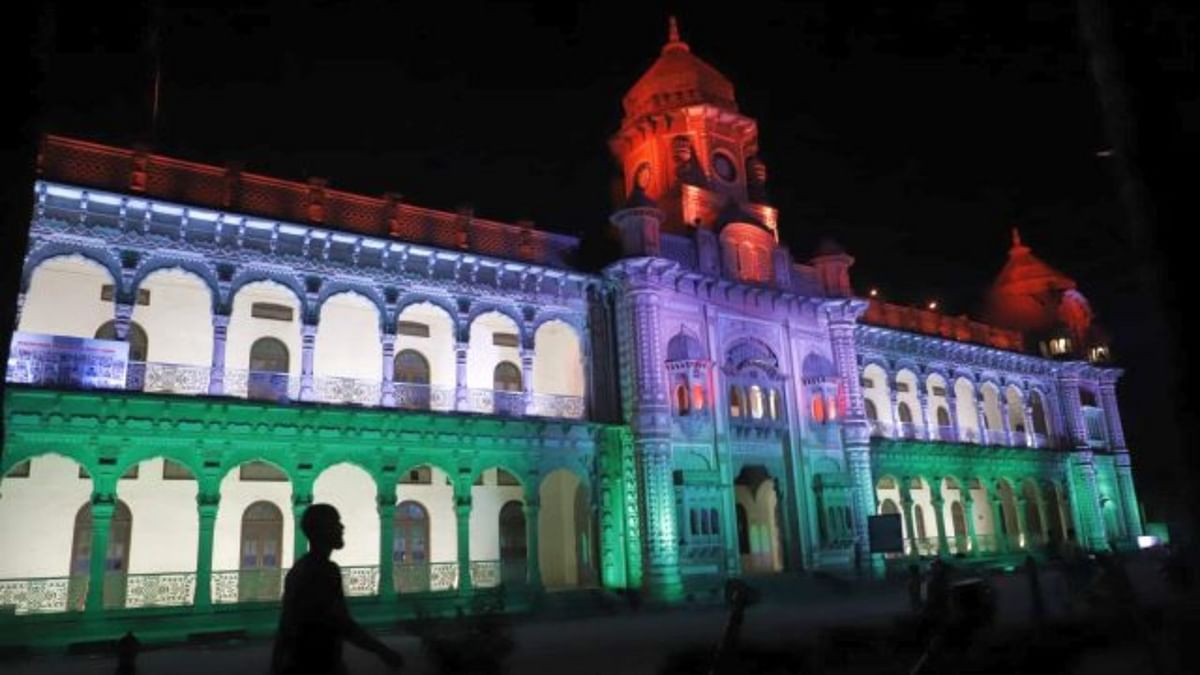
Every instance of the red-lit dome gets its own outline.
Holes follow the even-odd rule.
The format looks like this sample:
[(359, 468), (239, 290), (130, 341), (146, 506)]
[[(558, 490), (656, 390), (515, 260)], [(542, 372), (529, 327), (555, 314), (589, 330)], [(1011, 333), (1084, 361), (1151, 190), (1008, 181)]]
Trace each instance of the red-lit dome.
[(737, 108), (735, 100), (733, 84), (716, 69), (691, 53), (687, 44), (680, 39), (675, 19), (671, 16), (668, 43), (663, 47), (660, 57), (629, 91), (623, 99), (626, 120), (691, 105), (708, 104), (736, 112)]
[(988, 320), (1000, 325), (1028, 331), (1035, 331), (1050, 328), (1058, 319), (1058, 306), (1063, 293), (1076, 288), (1075, 281), (1043, 261), (1032, 253), (1030, 248), (1022, 243), (1018, 231), (1014, 228), (1012, 246), (1009, 251), (1008, 260), (993, 283), (988, 296)]

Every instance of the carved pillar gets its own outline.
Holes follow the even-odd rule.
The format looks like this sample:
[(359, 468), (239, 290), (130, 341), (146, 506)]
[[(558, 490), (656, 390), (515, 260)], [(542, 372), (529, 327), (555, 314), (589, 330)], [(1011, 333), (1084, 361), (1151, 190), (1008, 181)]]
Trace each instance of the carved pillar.
[(540, 570), (539, 545), (539, 525), (540, 503), (527, 497), (523, 507), (527, 539), (526, 559), (527, 573), (527, 584), (534, 589), (540, 589), (542, 585)]
[(471, 574), (470, 533), (470, 519), (472, 506), (471, 483), (465, 475), (456, 479), (454, 485), (454, 493), (456, 520), (458, 577), (458, 589), (460, 594), (467, 594), (471, 592), (472, 586)]
[(396, 594), (394, 575), (395, 567), (393, 558), (395, 531), (394, 527), (396, 507), (396, 497), (394, 488), (390, 490), (381, 490), (377, 495), (377, 508), (380, 525), (379, 582), (378, 596), (385, 600), (395, 599)]
[(26, 297), (26, 292), (19, 292), (17, 298), (16, 307), (13, 325), (14, 329), (20, 330), (21, 319), (23, 311), (23, 308)]
[(1075, 448), (1088, 448), (1086, 425), (1084, 421), (1081, 401), (1079, 393), (1079, 376), (1077, 364), (1068, 364), (1059, 372), (1058, 379), (1062, 418), (1065, 425), (1069, 444)]
[(215, 396), (223, 395), (225, 391), (224, 385), (226, 362), (226, 350), (228, 326), (231, 318), (227, 315), (216, 314), (212, 315), (213, 338), (209, 388), (208, 393)]
[(895, 387), (896, 383), (893, 373), (887, 373), (889, 410), (891, 428), (889, 436), (893, 438), (902, 438), (901, 421), (898, 412), (899, 401)]
[(976, 442), (987, 445), (991, 440), (988, 436), (988, 429), (985, 404), (983, 398), (982, 391), (980, 391), (977, 398), (974, 400), (977, 416), (977, 426), (979, 438)]
[(300, 386), (300, 400), (305, 401), (314, 401), (316, 397), (314, 387), (314, 359), (315, 339), (318, 327), (314, 324), (305, 323), (302, 327), (301, 379)]
[(524, 414), (531, 414), (534, 410), (534, 389), (533, 374), (534, 352), (533, 348), (522, 348), (520, 352), (520, 357), (522, 373), (523, 397), (523, 410)]
[(959, 432), (957, 408), (956, 397), (952, 384), (947, 384), (945, 400), (947, 404), (951, 431), (951, 440), (958, 442), (962, 440)]
[(974, 506), (975, 502), (974, 498), (971, 494), (969, 486), (969, 481), (961, 481), (960, 483), (963, 487), (961, 492), (967, 529), (967, 533), (969, 545), (969, 550), (972, 555), (979, 555), (979, 547), (977, 537)]
[(380, 406), (385, 407), (395, 407), (396, 403), (393, 385), (394, 369), (394, 354), (396, 334), (384, 333), (380, 335), (382, 352), (381, 367), (381, 391)]
[(458, 341), (455, 347), (455, 363), (456, 369), (455, 392), (455, 410), (460, 411), (470, 411), (467, 383), (467, 363), (469, 348), (468, 342)]
[(931, 498), (931, 502), (935, 515), (936, 532), (938, 541), (938, 555), (944, 557), (949, 556), (950, 552), (946, 533), (945, 520), (944, 499), (941, 493), (941, 486), (942, 480), (939, 478), (935, 478), (934, 483), (930, 485)]
[(1002, 395), (999, 404), (1001, 419), (1001, 424), (1003, 431), (1003, 436), (1006, 446), (1013, 446), (1013, 440), (1012, 430), (1010, 422), (1009, 407), (1006, 393), (1002, 391)]
[(1032, 406), (1028, 402), (1029, 398), (1026, 396), (1022, 409), (1025, 432), (1025, 443), (1027, 447), (1038, 447), (1033, 424)]
[(1126, 529), (1132, 542), (1136, 542), (1136, 538), (1144, 534), (1139, 506), (1131, 467), (1130, 456), (1129, 452), (1117, 452), (1114, 457), (1114, 466)]
[(635, 447), (642, 490), (645, 536), (645, 582), (652, 595), (665, 600), (675, 599), (681, 594), (682, 588), (679, 566), (679, 540), (676, 518), (670, 436), (670, 411), (664, 379), (664, 357), (659, 314), (660, 298), (651, 288), (635, 287), (626, 295), (630, 304), (635, 349), (633, 425)]
[(114, 306), (114, 328), (117, 340), (127, 341), (134, 305), (129, 302), (117, 302)]
[(997, 553), (1006, 554), (1010, 551), (1009, 542), (1009, 534), (1007, 530), (1007, 524), (1004, 517), (1002, 499), (997, 496), (991, 496), (990, 501), (993, 511), (993, 528), (995, 539), (996, 549)]
[(936, 421), (929, 407), (929, 396), (927, 390), (918, 383), (917, 385), (918, 389), (917, 394), (919, 407), (923, 422), (923, 428), (920, 433), (920, 437), (930, 440), (937, 440), (937, 434), (935, 429), (936, 425)]
[(89, 582), (86, 599), (85, 612), (89, 614), (101, 613), (104, 609), (104, 592), (108, 552), (113, 515), (116, 509), (116, 499), (114, 494), (96, 493), (91, 496), (92, 529), (89, 568)]
[(198, 548), (197, 557), (194, 606), (201, 611), (212, 607), (212, 572), (215, 523), (219, 506), (220, 492), (198, 492), (196, 497), (198, 514)]
[(310, 489), (303, 489), (299, 487), (294, 487), (292, 497), (293, 510), (292, 508), (294, 531), (293, 544), (293, 565), (308, 552), (308, 541), (301, 526), (301, 522), (304, 512), (313, 503), (313, 497)]
[(1100, 387), (1100, 402), (1103, 409), (1111, 450), (1120, 453), (1127, 452), (1126, 440), (1124, 435), (1115, 388), (1115, 374), (1103, 380)]
[(908, 478), (904, 477), (900, 479), (901, 483), (899, 490), (901, 504), (901, 508), (904, 520), (904, 524), (908, 537), (908, 555), (915, 557), (919, 554), (919, 549), (917, 531), (914, 526), (913, 515), (913, 509), (914, 503), (911, 497)]

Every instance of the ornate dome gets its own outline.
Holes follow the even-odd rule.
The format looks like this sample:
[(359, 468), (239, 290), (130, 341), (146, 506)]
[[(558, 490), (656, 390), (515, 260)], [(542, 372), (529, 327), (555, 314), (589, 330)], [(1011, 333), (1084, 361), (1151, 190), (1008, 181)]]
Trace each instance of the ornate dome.
[(707, 359), (707, 355), (699, 339), (685, 327), (681, 326), (680, 330), (667, 344), (667, 361), (694, 361)]
[(623, 98), (623, 105), (627, 120), (689, 105), (708, 104), (736, 112), (737, 109), (732, 82), (713, 67), (691, 53), (688, 45), (680, 39), (676, 20), (672, 16), (669, 21), (669, 36), (660, 56)]
[(1012, 245), (1008, 254), (1008, 260), (992, 284), (987, 300), (988, 320), (999, 325), (1026, 331), (1036, 331), (1048, 329), (1058, 320), (1058, 306), (1064, 292), (1076, 289), (1075, 281), (1049, 265), (1033, 254), (1030, 248), (1022, 243), (1019, 233), (1015, 227), (1012, 232)]

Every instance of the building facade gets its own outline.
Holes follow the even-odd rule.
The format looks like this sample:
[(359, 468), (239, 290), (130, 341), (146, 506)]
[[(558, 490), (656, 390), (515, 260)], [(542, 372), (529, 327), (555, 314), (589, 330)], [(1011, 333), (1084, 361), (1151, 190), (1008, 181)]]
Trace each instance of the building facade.
[[(738, 110), (732, 82), (692, 53), (673, 25), (660, 57), (624, 97), (625, 118), (609, 144), (624, 173), (623, 199), (610, 221), (621, 254), (598, 274), (580, 271), (580, 240), (534, 228), (412, 206), (393, 195), (369, 197), (332, 189), (320, 178), (300, 183), (51, 135), (43, 142), (4, 403), (6, 428), (0, 468), (0, 603), (20, 640), (48, 623), (112, 626), (158, 616), (182, 632), (247, 624), (277, 601), (283, 574), (307, 546), (297, 524), (306, 504), (332, 502), (346, 523), (346, 548), (335, 552), (347, 593), (389, 618), (503, 594), (516, 606), (571, 589), (642, 589), (663, 602), (678, 600), (733, 576), (818, 570), (877, 570), (918, 557), (957, 556), (980, 562), (1133, 546), (1141, 521), (1106, 346), (1075, 283), (1036, 258), (1015, 234), (1009, 262), (990, 292), (992, 321), (983, 323), (856, 296), (849, 277), (853, 259), (831, 242), (801, 262), (781, 243), (754, 120)], [(869, 517), (898, 513), (903, 545), (884, 554), (871, 547)]]

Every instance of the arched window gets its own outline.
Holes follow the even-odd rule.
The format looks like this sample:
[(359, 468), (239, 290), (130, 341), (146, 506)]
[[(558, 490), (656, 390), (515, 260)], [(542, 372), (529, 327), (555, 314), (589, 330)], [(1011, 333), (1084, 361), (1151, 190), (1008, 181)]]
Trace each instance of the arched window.
[(951, 422), (947, 408), (939, 405), (936, 410), (936, 417), (938, 426), (943, 427), (951, 427)]
[(826, 416), (826, 420), (831, 422), (837, 419), (838, 412), (837, 407), (838, 409), (837, 397), (825, 397)]
[(282, 562), (281, 558), (282, 544), (283, 517), (279, 508), (270, 501), (257, 501), (248, 506), (242, 515), (241, 548), (241, 557), (240, 566), (241, 570), (280, 569)]
[(694, 410), (699, 411), (703, 411), (705, 404), (705, 400), (704, 389), (702, 385), (697, 383), (692, 386), (691, 395), (691, 405)]
[(772, 388), (773, 389), (768, 390), (767, 400), (768, 404), (768, 415), (771, 420), (775, 420), (779, 419), (780, 415), (779, 394), (777, 390)]
[(688, 415), (690, 411), (689, 400), (689, 393), (687, 383), (681, 383), (676, 386), (675, 394), (677, 414), (682, 415)]
[(711, 530), (713, 535), (717, 535), (720, 534), (720, 528), (718, 522), (718, 510), (712, 507), (709, 511), (709, 517), (711, 524)]
[(522, 379), (520, 370), (514, 363), (507, 361), (502, 361), (495, 366), (493, 378), (493, 389), (497, 391), (517, 392), (522, 391)]
[(729, 391), (730, 407), (730, 417), (742, 417), (744, 406), (740, 389), (736, 386), (731, 386)]
[(500, 561), (524, 561), (527, 556), (527, 542), (526, 523), (522, 503), (513, 499), (505, 503), (500, 511), (499, 515)]
[(811, 400), (811, 415), (813, 422), (822, 423), (826, 421), (826, 415), (824, 401), (823, 397), (819, 393), (813, 392)]
[(286, 345), (281, 341), (272, 337), (263, 337), (254, 342), (250, 351), (249, 370), (253, 372), (289, 373), (289, 353)]
[(428, 361), (420, 352), (410, 349), (405, 349), (396, 354), (394, 361), (394, 381), (398, 383), (421, 385), (428, 385), (430, 381), (430, 369)]
[(1034, 434), (1047, 435), (1048, 433), (1043, 402), (1039, 392), (1035, 391), (1030, 394), (1031, 414)]
[[(137, 322), (130, 321), (127, 334), (127, 341), (129, 345), (129, 362), (145, 362), (148, 351), (148, 337), (144, 329)], [(115, 321), (108, 321), (100, 326), (97, 330), (94, 337), (99, 340), (117, 340), (116, 325)]]
[(697, 536), (701, 533), (700, 520), (700, 513), (695, 509), (691, 509), (689, 514), (690, 524), (690, 532), (692, 536)]
[(874, 402), (869, 399), (864, 399), (865, 414), (869, 421), (878, 421), (878, 412)]
[(749, 408), (750, 416), (755, 419), (761, 419), (764, 414), (764, 402), (762, 389), (757, 385), (751, 385), (749, 389)]
[(913, 420), (911, 410), (906, 402), (902, 402), (898, 404), (898, 415), (900, 423), (912, 423)]
[[(77, 587), (69, 594), (71, 598), (78, 598), (81, 605), (73, 609), (83, 609), (82, 604), (86, 596), (86, 584), (90, 574), (91, 550), (93, 531), (93, 519), (91, 503), (86, 503), (78, 510), (75, 518), (70, 569), (72, 578), (71, 583)], [(125, 502), (118, 500), (110, 524), (108, 545), (104, 565), (105, 574), (123, 575), (127, 572), (131, 540), (132, 514)], [(104, 594), (104, 607), (124, 607), (124, 582), (115, 584), (105, 583)]]
[(428, 561), (430, 524), (427, 511), (420, 503), (413, 501), (403, 501), (397, 507), (394, 520), (393, 562), (398, 563), (423, 563)]

